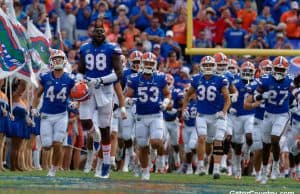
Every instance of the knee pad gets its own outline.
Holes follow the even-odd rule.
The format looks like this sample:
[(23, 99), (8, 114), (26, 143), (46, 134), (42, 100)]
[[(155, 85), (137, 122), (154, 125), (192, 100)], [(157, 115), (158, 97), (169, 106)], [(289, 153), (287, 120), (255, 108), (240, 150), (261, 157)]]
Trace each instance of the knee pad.
[(224, 154), (228, 154), (230, 147), (230, 140), (229, 139), (225, 139), (223, 144), (224, 146), (223, 145), (224, 149)]
[(53, 141), (51, 137), (44, 137), (42, 138), (41, 139), (41, 144), (43, 148), (51, 148), (51, 147), (53, 143)]
[(137, 141), (137, 145), (142, 148), (143, 147), (149, 146), (149, 142), (148, 139), (144, 138), (138, 138)]
[(236, 144), (235, 147), (234, 152), (235, 150), (236, 155), (241, 155), (242, 153), (242, 148), (243, 144)]
[(224, 153), (223, 146), (223, 142), (214, 142), (213, 145), (213, 154), (216, 155), (223, 155)]

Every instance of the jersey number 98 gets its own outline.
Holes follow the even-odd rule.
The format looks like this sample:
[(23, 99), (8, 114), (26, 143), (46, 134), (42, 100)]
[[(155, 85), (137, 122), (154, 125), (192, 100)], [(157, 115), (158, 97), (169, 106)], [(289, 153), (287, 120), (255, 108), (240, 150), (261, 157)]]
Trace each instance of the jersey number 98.
[(102, 53), (97, 54), (96, 56), (92, 54), (89, 54), (85, 55), (85, 59), (86, 67), (88, 70), (93, 70), (95, 69), (101, 71), (105, 69), (106, 67), (106, 55)]

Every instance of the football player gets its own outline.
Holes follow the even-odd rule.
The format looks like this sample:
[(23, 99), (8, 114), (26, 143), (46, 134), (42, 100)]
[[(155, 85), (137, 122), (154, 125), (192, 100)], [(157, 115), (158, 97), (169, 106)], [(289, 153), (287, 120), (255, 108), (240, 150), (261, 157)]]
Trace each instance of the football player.
[[(96, 24), (92, 36), (92, 41), (81, 46), (80, 49), (80, 61), (78, 69), (78, 79), (82, 79), (84, 75), (91, 89), (90, 98), (86, 101), (80, 103), (79, 112), (83, 130), (89, 131), (95, 141), (99, 141), (100, 137), (96, 130), (97, 126), (94, 126), (92, 118), (96, 112), (96, 117), (101, 133), (101, 151), (99, 151), (99, 158), (103, 157), (102, 172), (100, 178), (109, 178), (110, 160), (110, 152), (111, 148), (110, 139), (110, 130), (111, 118), (113, 109), (112, 105), (113, 95), (113, 81), (121, 80), (123, 67), (120, 58), (121, 50), (118, 46), (105, 42), (105, 31), (103, 26), (97, 26)], [(123, 111), (126, 108), (121, 107)]]
[[(265, 108), (265, 104), (259, 101), (254, 101), (253, 96), (253, 94), (249, 94), (246, 99), (244, 104), (244, 108), (250, 110), (255, 108), (254, 123), (252, 136), (253, 140), (253, 144), (251, 149), (254, 153), (253, 159), (254, 165), (254, 169), (256, 178), (256, 182), (260, 182), (261, 180), (261, 173), (262, 153), (262, 147), (263, 149), (262, 140), (262, 124), (264, 116)], [(266, 76), (270, 74), (272, 70), (272, 61), (267, 59), (262, 61), (261, 61), (259, 65), (259, 69), (261, 76)]]
[[(231, 100), (232, 103), (237, 102), (238, 92), (233, 82), (235, 78), (235, 76), (229, 71), (228, 70), (229, 61), (226, 55), (220, 52), (219, 52), (214, 55), (214, 57), (216, 64), (216, 73), (219, 75), (223, 75), (228, 81), (229, 85), (229, 89)], [(222, 157), (221, 164), (221, 171), (226, 173), (227, 169), (227, 155), (229, 151), (232, 135), (232, 123), (231, 119), (226, 118), (229, 119), (225, 122), (227, 123), (226, 129), (226, 137), (224, 141), (224, 153)], [(223, 107), (223, 103), (220, 103), (220, 109), (224, 108)]]
[(170, 105), (171, 99), (171, 94), (167, 85), (166, 78), (165, 74), (161, 73), (157, 73), (157, 59), (155, 55), (151, 52), (147, 52), (143, 54), (141, 72), (131, 75), (128, 81), (128, 85), (126, 92), (126, 97), (132, 98), (136, 98), (136, 112), (137, 116), (136, 123), (136, 139), (140, 150), (139, 153), (139, 157), (142, 169), (142, 180), (150, 180), (150, 174), (148, 166), (148, 162), (149, 142), (150, 142), (152, 148), (158, 150), (158, 159), (160, 164), (158, 168), (162, 168), (164, 166), (163, 155), (163, 141), (162, 141), (164, 130), (164, 125), (163, 121), (162, 110), (164, 110)]
[[(191, 86), (186, 94), (184, 99), (182, 108), (183, 112), (187, 111), (187, 105), (189, 101), (190, 96), (194, 93), (196, 93), (197, 99), (197, 111), (198, 115), (196, 119), (196, 128), (198, 136), (198, 158), (200, 160), (198, 164), (203, 174), (205, 173), (204, 166), (204, 155), (205, 149), (203, 145), (205, 145), (205, 141), (208, 143), (206, 152), (209, 153), (211, 152), (211, 144), (213, 144), (214, 167), (213, 172), (213, 178), (216, 179), (220, 178), (220, 163), (223, 153), (223, 142), (226, 130), (226, 118), (227, 112), (231, 104), (230, 99), (228, 87), (228, 83), (227, 79), (222, 76), (215, 74), (216, 70), (216, 66), (215, 59), (210, 56), (206, 56), (202, 58), (200, 65), (202, 70), (202, 73), (194, 76), (192, 80)], [(222, 110), (220, 110), (220, 104), (224, 104)]]
[(178, 118), (178, 112), (180, 109), (182, 105), (183, 96), (183, 92), (182, 90), (178, 88), (174, 88), (174, 79), (172, 75), (171, 74), (167, 74), (166, 76), (167, 80), (167, 84), (171, 92), (172, 100), (172, 105), (173, 105), (171, 109), (164, 111), (164, 118), (167, 135), (169, 137), (168, 142), (173, 148), (173, 156), (176, 170), (177, 169), (178, 169), (180, 165), (179, 146), (179, 130), (180, 124)]
[(287, 59), (281, 56), (277, 56), (272, 62), (272, 72), (270, 75), (262, 76), (258, 87), (254, 96), (254, 100), (259, 101), (265, 98), (265, 109), (264, 118), (262, 126), (263, 134), (262, 138), (263, 140), (263, 164), (262, 173), (261, 184), (266, 184), (268, 179), (267, 174), (267, 168), (270, 152), (272, 147), (273, 161), (271, 179), (276, 179), (279, 175), (279, 167), (280, 147), (279, 143), (281, 135), (285, 129), (289, 121), (289, 110), (290, 92), (292, 80), (287, 74), (289, 65)]
[(256, 70), (254, 64), (246, 60), (241, 66), (240, 71), (240, 79), (235, 80), (234, 83), (239, 93), (238, 97), (237, 102), (233, 103), (231, 109), (235, 116), (233, 120), (234, 125), (233, 126), (232, 147), (235, 153), (235, 161), (234, 159), (233, 164), (236, 170), (235, 175), (235, 179), (241, 179), (242, 169), (241, 170), (242, 152), (242, 147), (246, 139), (246, 143), (245, 145), (246, 149), (244, 155), (244, 159), (248, 164), (249, 158), (249, 149), (253, 142), (252, 138), (252, 134), (255, 110), (244, 110), (244, 102), (249, 94), (253, 94), (258, 84), (254, 80), (254, 75)]
[(33, 101), (32, 106), (32, 115), (38, 115), (37, 107), (39, 103), (41, 95), (43, 94), (43, 104), (41, 109), (41, 113), (40, 134), (42, 147), (49, 149), (53, 146), (53, 157), (52, 166), (49, 171), (47, 176), (55, 176), (59, 163), (62, 150), (62, 144), (66, 134), (68, 122), (68, 115), (67, 111), (68, 101), (69, 94), (75, 83), (75, 79), (71, 78), (70, 74), (64, 72), (64, 67), (67, 62), (66, 56), (64, 52), (60, 50), (54, 50), (50, 57), (49, 61), (51, 66), (51, 71), (40, 75), (39, 85), (35, 92)]

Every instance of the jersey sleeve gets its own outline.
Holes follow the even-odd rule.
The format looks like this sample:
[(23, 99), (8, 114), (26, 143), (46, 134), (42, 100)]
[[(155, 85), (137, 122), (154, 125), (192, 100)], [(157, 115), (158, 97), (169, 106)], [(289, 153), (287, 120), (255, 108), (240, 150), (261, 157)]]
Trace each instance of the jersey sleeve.
[(197, 83), (198, 77), (197, 76), (193, 76), (191, 80), (191, 86), (195, 89), (197, 89)]
[(220, 84), (221, 88), (225, 87), (224, 86), (228, 88), (229, 87), (229, 83), (227, 78), (223, 77), (221, 77)]
[(268, 85), (268, 76), (264, 76), (259, 80), (257, 82), (258, 84), (256, 90), (257, 92), (262, 93), (266, 90), (266, 85)]
[(136, 75), (132, 75), (128, 78), (127, 83), (127, 87), (132, 88), (134, 90), (136, 90), (136, 82), (135, 84)]
[(112, 54), (121, 55), (122, 53), (122, 52), (121, 48), (117, 45), (113, 45), (112, 52)]
[(254, 81), (250, 83), (246, 86), (247, 93), (251, 94), (255, 94), (254, 93), (258, 85), (256, 81)]

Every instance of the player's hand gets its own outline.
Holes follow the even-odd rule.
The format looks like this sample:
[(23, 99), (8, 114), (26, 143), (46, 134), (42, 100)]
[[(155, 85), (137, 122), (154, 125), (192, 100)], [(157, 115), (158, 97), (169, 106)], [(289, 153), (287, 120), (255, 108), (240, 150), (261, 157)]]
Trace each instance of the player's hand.
[(269, 99), (269, 92), (264, 92), (262, 95), (263, 100), (265, 100)]
[(254, 101), (262, 101), (263, 100), (263, 96), (261, 94), (257, 94), (255, 95), (254, 96)]
[(237, 111), (235, 108), (231, 108), (230, 107), (229, 112), (231, 115), (236, 115)]
[(188, 110), (186, 109), (185, 108), (182, 114), (182, 116), (184, 120), (188, 120), (190, 118), (190, 114)]
[(103, 82), (102, 78), (86, 78), (86, 79), (88, 86), (96, 88), (99, 88), (102, 84), (103, 86)]
[(222, 112), (224, 111), (220, 111), (216, 113), (217, 120), (218, 119), (220, 119), (225, 120), (226, 116), (226, 113)]
[(126, 107), (130, 107), (134, 105), (134, 101), (133, 98), (126, 97), (125, 99), (125, 103)]
[(238, 94), (234, 93), (232, 94), (230, 94), (231, 101), (232, 103), (236, 103), (238, 98)]
[(161, 110), (165, 111), (168, 107), (171, 102), (169, 98), (164, 98), (164, 99), (160, 106)]
[(69, 106), (70, 109), (77, 109), (78, 107), (78, 102), (74, 101), (71, 101), (68, 106)]
[(40, 115), (39, 111), (35, 108), (32, 108), (31, 111), (32, 117), (38, 117)]
[(14, 115), (10, 113), (9, 114), (9, 119), (12, 121), (16, 120), (15, 119)]
[(121, 117), (122, 121), (123, 120), (127, 119), (127, 115), (125, 107), (121, 107), (120, 109)]
[(8, 111), (2, 106), (1, 105), (1, 110), (4, 117), (6, 117), (8, 115)]
[(84, 80), (84, 78), (83, 74), (79, 73), (78, 72), (75, 76), (75, 80), (76, 82), (80, 82), (80, 81)]

